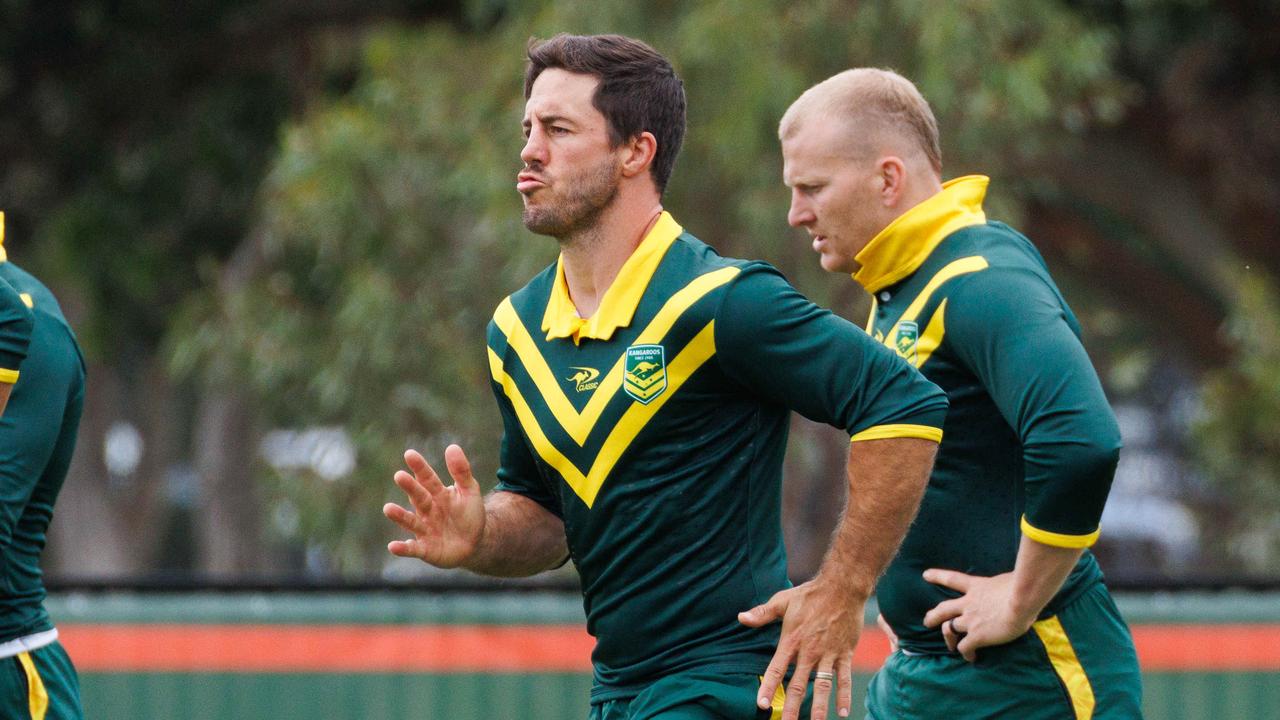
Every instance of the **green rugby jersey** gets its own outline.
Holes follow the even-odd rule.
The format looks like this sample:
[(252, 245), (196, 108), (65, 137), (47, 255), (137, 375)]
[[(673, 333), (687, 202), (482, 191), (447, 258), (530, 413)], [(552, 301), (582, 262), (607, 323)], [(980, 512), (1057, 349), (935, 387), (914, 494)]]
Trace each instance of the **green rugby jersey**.
[(494, 390), (505, 422), (498, 489), (528, 496), (564, 520), (570, 555), (581, 577), (589, 633), (596, 637), (594, 702), (627, 696), (664, 674), (690, 669), (761, 673), (778, 639), (778, 625), (755, 630), (741, 625), (735, 616), (788, 586), (780, 516), (781, 468), (791, 410), (845, 429), (857, 440), (901, 436), (938, 440), (947, 405), (942, 392), (855, 326), (810, 303), (767, 264), (721, 258), (664, 213), (618, 274), (592, 318), (578, 319), (558, 261), (500, 304), (487, 333)]
[[(19, 378), (19, 367), (27, 352), (33, 323), (31, 311), (26, 303), (30, 298), (25, 298), (8, 283), (0, 279), (0, 383), (14, 384)], [(4, 213), (0, 211), (0, 262), (4, 261), (5, 253), (3, 246), (4, 234)]]
[[(867, 330), (947, 392), (950, 404), (945, 433), (921, 509), (900, 551), (876, 589), (879, 606), (907, 651), (946, 652), (941, 633), (922, 626), (924, 613), (957, 593), (925, 582), (920, 574), (931, 566), (986, 576), (1012, 571), (1022, 534), (1047, 545), (1086, 548), (1098, 538), (1098, 524), (1117, 463), (1120, 440), (1118, 427), (1080, 338), (1080, 327), (1031, 241), (1004, 224), (987, 221), (981, 206), (989, 179), (971, 175), (945, 183), (943, 191), (902, 215), (856, 256), (861, 268), (853, 277), (874, 296)], [(1087, 549), (1061, 590), (1045, 609), (1044, 617), (1052, 614), (1102, 576), (1093, 555)]]
[(33, 323), (28, 351), (4, 414), (0, 419), (0, 643), (51, 629), (52, 623), (42, 604), (45, 596), (40, 561), (55, 500), (63, 483), (72, 456), (83, 402), (84, 366), (76, 340), (53, 295), (44, 285), (0, 255), (0, 278), (29, 300)]

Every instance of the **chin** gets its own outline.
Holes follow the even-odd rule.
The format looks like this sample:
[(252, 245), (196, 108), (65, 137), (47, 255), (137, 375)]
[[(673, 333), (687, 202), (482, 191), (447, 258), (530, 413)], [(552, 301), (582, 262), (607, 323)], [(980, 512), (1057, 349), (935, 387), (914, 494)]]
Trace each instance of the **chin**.
[(836, 273), (844, 273), (840, 259), (827, 254), (821, 254), (819, 261), (820, 266), (824, 271)]

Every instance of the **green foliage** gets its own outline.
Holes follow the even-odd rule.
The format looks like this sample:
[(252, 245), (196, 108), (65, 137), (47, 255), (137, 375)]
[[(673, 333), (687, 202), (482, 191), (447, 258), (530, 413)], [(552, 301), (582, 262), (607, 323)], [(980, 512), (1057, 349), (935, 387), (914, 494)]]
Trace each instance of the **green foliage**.
[(1229, 500), (1234, 512), (1214, 517), (1204, 524), (1219, 547), (1211, 548), (1234, 564), (1257, 573), (1280, 573), (1280, 431), (1280, 316), (1280, 295), (1274, 282), (1257, 272), (1241, 275), (1239, 300), (1224, 330), (1235, 351), (1229, 364), (1206, 375), (1203, 393), (1204, 415), (1197, 429), (1199, 457), (1214, 490)]
[(359, 470), (351, 477), (329, 482), (299, 470), (273, 474), (274, 497), (301, 511), (300, 536), (330, 548), (346, 571), (380, 563), (389, 526), (376, 511), (383, 500), (397, 498), (389, 479), (405, 446), (416, 446), (437, 461), (447, 440), (460, 440), (484, 478), (492, 477), (500, 429), (488, 388), (483, 329), (496, 303), (555, 257), (555, 244), (522, 229), (514, 178), (519, 166), (523, 50), (528, 37), (570, 32), (618, 32), (644, 38), (670, 57), (685, 80), (690, 108), (688, 137), (665, 202), (682, 223), (727, 254), (768, 258), (820, 302), (850, 291), (851, 284), (822, 274), (801, 235), (785, 226), (788, 196), (782, 184), (775, 125), (790, 101), (809, 85), (852, 65), (892, 66), (917, 80), (938, 111), (950, 168), (994, 174), (995, 215), (1007, 217), (1019, 207), (1015, 185), (1002, 182), (1065, 132), (1078, 132), (1124, 98), (1124, 89), (1110, 71), (1114, 37), (1054, 0), (941, 3), (907, 0), (858, 3), (721, 0), (703, 3), (512, 3), (500, 12), (492, 2), (472, 3), (470, 13), (496, 22), (483, 36), (434, 25), (416, 31), (386, 30), (371, 36), (352, 92), (290, 126), (260, 199), (257, 263), (248, 281), (210, 302), (191, 304), (174, 356), (180, 367), (248, 385), (271, 426), (341, 425), (356, 441)]

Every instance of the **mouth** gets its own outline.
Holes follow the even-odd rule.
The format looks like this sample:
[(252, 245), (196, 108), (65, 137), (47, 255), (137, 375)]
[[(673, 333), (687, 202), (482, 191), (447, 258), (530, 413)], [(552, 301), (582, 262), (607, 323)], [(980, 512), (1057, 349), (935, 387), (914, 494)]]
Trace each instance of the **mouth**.
[(527, 195), (542, 187), (546, 187), (546, 183), (534, 175), (527, 173), (520, 173), (517, 178), (517, 183), (516, 188), (518, 192)]

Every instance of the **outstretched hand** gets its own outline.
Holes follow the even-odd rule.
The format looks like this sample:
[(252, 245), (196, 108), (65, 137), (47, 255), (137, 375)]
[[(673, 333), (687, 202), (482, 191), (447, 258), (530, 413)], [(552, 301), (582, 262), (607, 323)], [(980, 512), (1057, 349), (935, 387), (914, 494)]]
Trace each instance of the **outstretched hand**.
[(961, 592), (962, 596), (941, 602), (924, 616), (924, 626), (931, 628), (941, 627), (945, 642), (951, 651), (958, 651), (967, 661), (974, 662), (979, 648), (1010, 642), (1029, 631), (1036, 617), (1036, 612), (1020, 612), (1015, 608), (1013, 572), (989, 577), (976, 576), (950, 570), (930, 569), (924, 572), (925, 581)]
[(394, 482), (407, 495), (413, 510), (408, 510), (394, 503), (384, 505), (383, 512), (388, 518), (413, 535), (412, 539), (389, 542), (388, 549), (393, 555), (417, 558), (439, 568), (453, 568), (464, 564), (475, 551), (483, 534), (485, 525), (485, 510), (481, 491), (462, 449), (454, 444), (445, 449), (445, 462), (454, 484), (447, 487), (419, 452), (411, 449), (405, 452), (404, 458), (410, 472), (402, 470), (395, 473)]
[(816, 674), (810, 720), (825, 720), (832, 688), (836, 690), (838, 715), (845, 718), (850, 714), (853, 652), (861, 633), (863, 622), (863, 605), (852, 600), (847, 594), (814, 580), (776, 593), (765, 603), (739, 614), (739, 622), (756, 628), (782, 619), (781, 635), (777, 649), (763, 677), (757, 703), (761, 709), (768, 709), (778, 687), (783, 683), (789, 665), (794, 663), (795, 669), (787, 686), (782, 716), (783, 720), (797, 720), (811, 674)]

